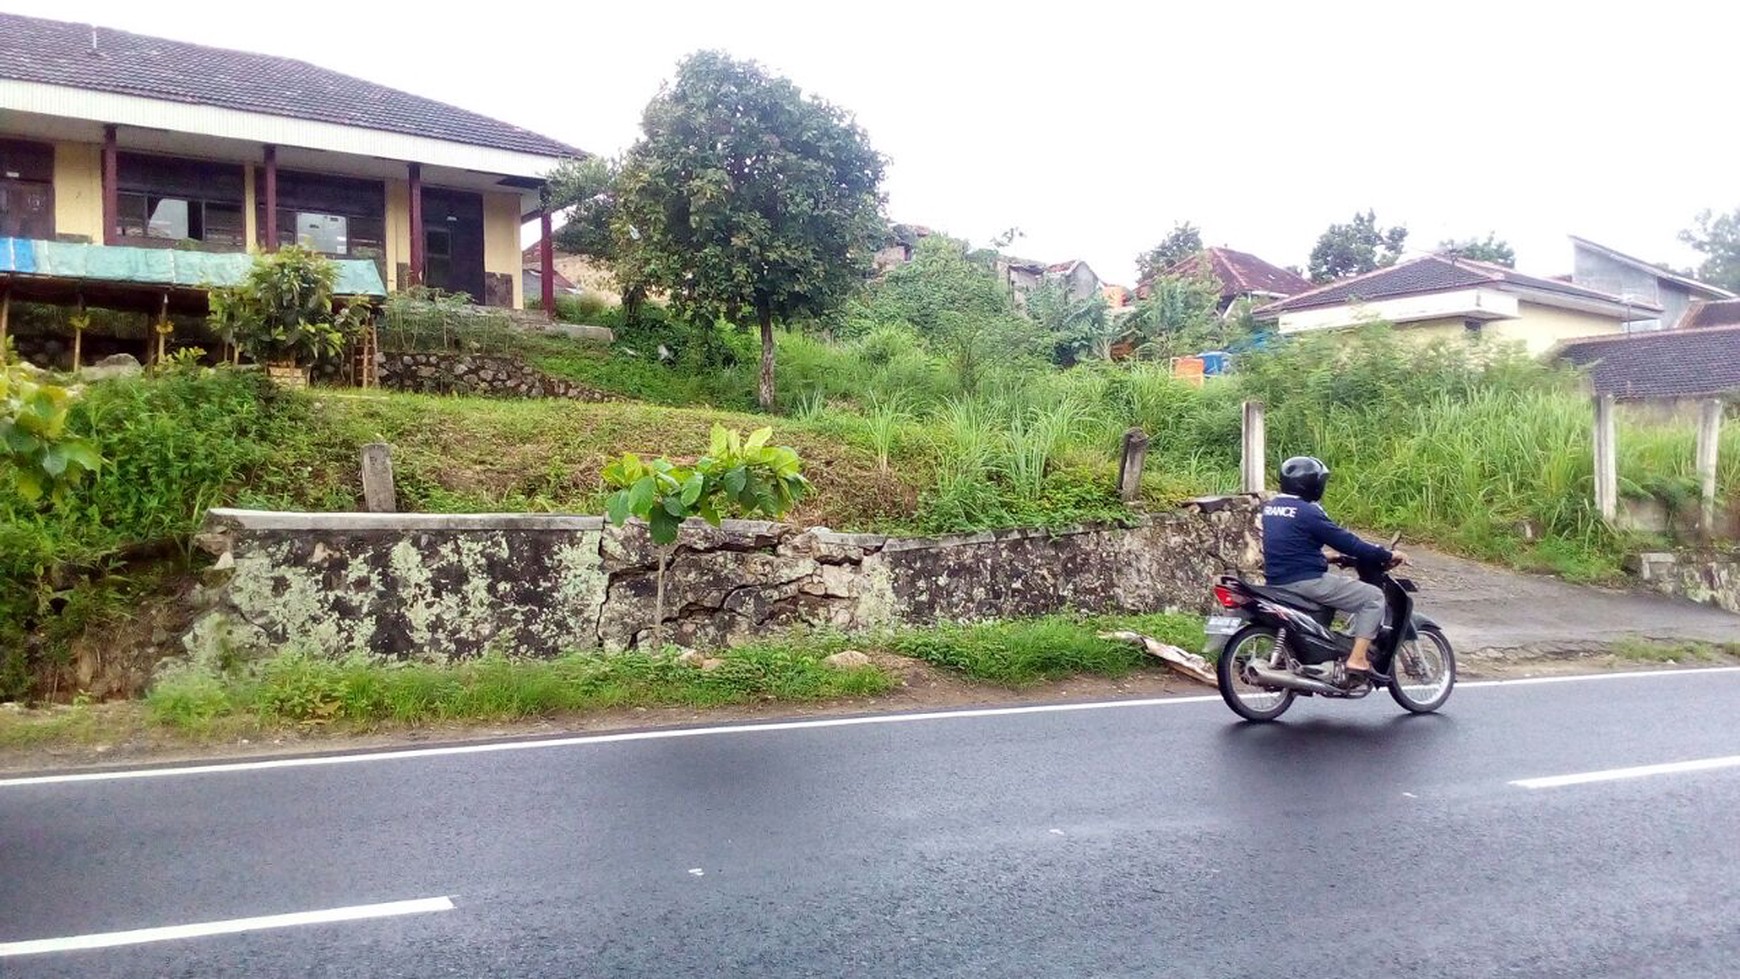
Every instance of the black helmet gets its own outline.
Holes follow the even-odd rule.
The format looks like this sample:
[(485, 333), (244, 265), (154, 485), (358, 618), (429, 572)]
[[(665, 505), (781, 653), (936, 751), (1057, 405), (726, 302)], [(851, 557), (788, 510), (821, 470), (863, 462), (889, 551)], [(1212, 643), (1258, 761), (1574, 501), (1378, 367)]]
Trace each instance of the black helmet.
[(1281, 492), (1298, 497), (1309, 502), (1316, 502), (1321, 499), (1330, 475), (1330, 469), (1316, 457), (1292, 457), (1283, 462), (1280, 468), (1279, 485)]

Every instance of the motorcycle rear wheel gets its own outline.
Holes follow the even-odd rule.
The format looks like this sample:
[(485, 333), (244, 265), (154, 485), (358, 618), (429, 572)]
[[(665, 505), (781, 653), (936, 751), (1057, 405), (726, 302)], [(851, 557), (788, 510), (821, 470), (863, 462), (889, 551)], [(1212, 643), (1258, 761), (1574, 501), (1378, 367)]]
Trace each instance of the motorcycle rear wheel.
[(1456, 671), (1454, 653), (1446, 636), (1437, 628), (1419, 629), (1417, 638), (1405, 641), (1392, 662), (1389, 688), (1393, 699), (1406, 710), (1418, 714), (1434, 712), (1446, 702), (1454, 688)]
[(1246, 673), (1246, 668), (1253, 659), (1267, 660), (1274, 651), (1278, 636), (1276, 630), (1266, 626), (1252, 625), (1235, 634), (1223, 649), (1217, 663), (1217, 686), (1226, 704), (1241, 717), (1254, 722), (1268, 722), (1278, 718), (1295, 702), (1295, 691), (1288, 689), (1278, 690), (1253, 684)]

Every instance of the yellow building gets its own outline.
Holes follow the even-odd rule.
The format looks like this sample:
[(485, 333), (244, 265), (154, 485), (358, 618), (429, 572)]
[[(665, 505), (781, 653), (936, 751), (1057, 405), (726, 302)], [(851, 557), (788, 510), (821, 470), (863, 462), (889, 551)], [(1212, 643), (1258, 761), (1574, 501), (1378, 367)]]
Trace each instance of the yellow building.
[[(0, 13), (0, 240), (83, 243), (100, 247), (235, 252), (299, 242), (336, 259), (371, 261), (389, 291), (421, 283), (495, 306), (523, 308), (520, 228), (542, 217), (540, 194), (546, 176), (564, 159), (584, 155), (570, 146), (491, 118), (297, 61), (188, 44), (77, 24)], [(0, 267), (0, 289), (22, 282), (26, 269)]]
[(1274, 322), (1282, 335), (1344, 329), (1381, 321), (1393, 325), (1401, 334), (1426, 339), (1467, 336), (1522, 344), (1532, 355), (1544, 355), (1564, 340), (1623, 333), (1627, 324), (1659, 318), (1660, 306), (1633, 300), (1629, 301), (1565, 281), (1529, 276), (1501, 266), (1432, 254), (1301, 293), (1255, 310), (1256, 318)]

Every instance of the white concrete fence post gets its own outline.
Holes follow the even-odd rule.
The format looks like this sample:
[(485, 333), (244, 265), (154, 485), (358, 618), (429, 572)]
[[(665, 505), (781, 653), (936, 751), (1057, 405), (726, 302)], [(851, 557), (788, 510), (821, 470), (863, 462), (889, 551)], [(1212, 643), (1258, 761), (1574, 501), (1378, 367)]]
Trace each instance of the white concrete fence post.
[(1608, 394), (1597, 394), (1594, 401), (1594, 460), (1595, 500), (1598, 512), (1605, 521), (1612, 522), (1617, 518), (1618, 493), (1614, 397)]
[(1716, 530), (1716, 500), (1719, 444), (1724, 406), (1723, 401), (1712, 399), (1701, 403), (1698, 422), (1696, 448), (1696, 468), (1700, 484), (1701, 501), (1700, 528), (1706, 538), (1714, 537)]
[(1243, 493), (1262, 493), (1265, 487), (1266, 473), (1266, 457), (1264, 405), (1260, 402), (1248, 401), (1243, 403), (1242, 434), (1241, 489)]

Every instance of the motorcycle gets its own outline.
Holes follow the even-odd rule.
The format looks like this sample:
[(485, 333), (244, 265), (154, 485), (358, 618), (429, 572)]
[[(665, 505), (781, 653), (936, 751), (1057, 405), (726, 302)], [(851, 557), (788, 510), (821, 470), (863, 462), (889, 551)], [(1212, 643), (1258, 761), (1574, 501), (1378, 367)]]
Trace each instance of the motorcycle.
[[(1391, 575), (1394, 565), (1337, 557), (1330, 560), (1337, 567), (1355, 569), (1360, 580), (1380, 587), (1386, 599), (1385, 621), (1367, 656), (1373, 671), (1369, 681), (1348, 685), (1345, 664), (1354, 638), (1333, 628), (1335, 610), (1243, 579), (1235, 574), (1222, 575), (1212, 591), (1225, 612), (1208, 618), (1206, 656), (1217, 659), (1217, 684), (1224, 701), (1238, 715), (1252, 721), (1272, 721), (1280, 717), (1300, 695), (1359, 700), (1383, 684), (1401, 707), (1413, 713), (1431, 713), (1448, 700), (1455, 683), (1455, 661), (1452, 647), (1439, 624), (1415, 610), (1413, 596), (1419, 590), (1412, 580)], [(1392, 551), (1401, 540), (1398, 533), (1386, 547)]]

